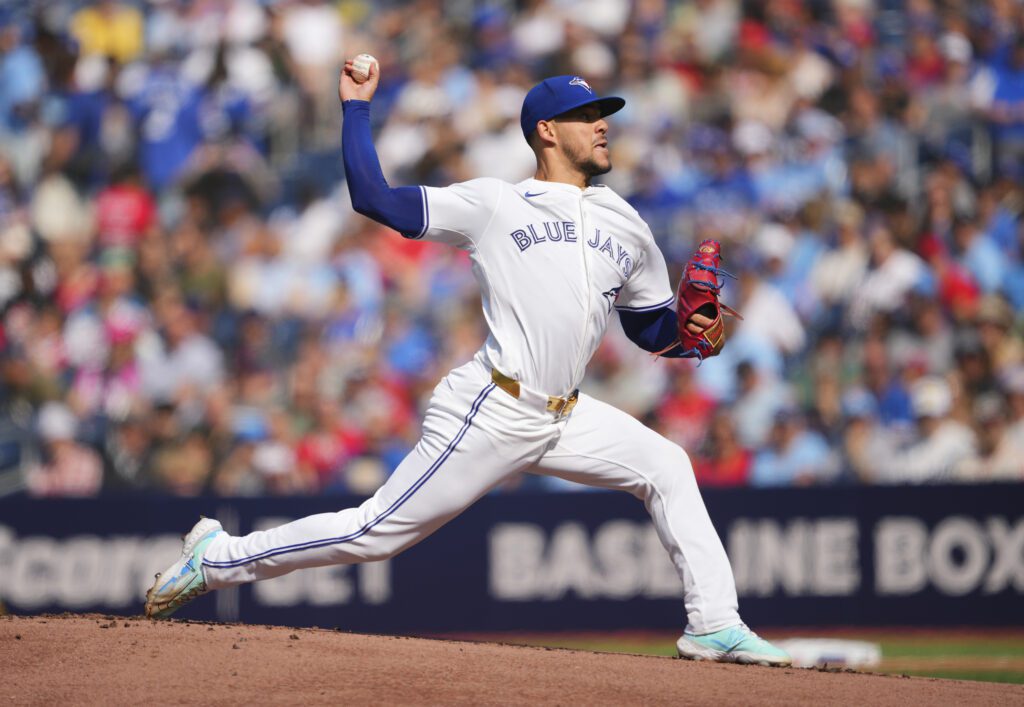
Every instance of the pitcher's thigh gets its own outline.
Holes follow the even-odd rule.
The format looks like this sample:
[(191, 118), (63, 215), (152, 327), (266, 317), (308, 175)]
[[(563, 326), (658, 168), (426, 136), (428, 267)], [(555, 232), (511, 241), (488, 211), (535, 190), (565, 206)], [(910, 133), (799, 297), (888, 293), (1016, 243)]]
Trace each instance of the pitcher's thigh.
[(655, 488), (665, 492), (679, 484), (696, 487), (690, 461), (684, 450), (623, 411), (589, 396), (582, 395), (558, 443), (544, 455), (537, 466), (537, 471), (591, 486), (628, 491), (637, 497), (646, 499)]

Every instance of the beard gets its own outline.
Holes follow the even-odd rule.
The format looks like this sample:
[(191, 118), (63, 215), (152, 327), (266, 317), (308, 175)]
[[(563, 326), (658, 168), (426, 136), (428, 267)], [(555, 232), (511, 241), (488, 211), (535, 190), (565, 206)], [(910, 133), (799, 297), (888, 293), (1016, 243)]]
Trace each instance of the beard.
[(602, 175), (611, 171), (612, 167), (610, 157), (601, 162), (596, 157), (591, 146), (562, 145), (563, 153), (573, 166), (588, 178)]

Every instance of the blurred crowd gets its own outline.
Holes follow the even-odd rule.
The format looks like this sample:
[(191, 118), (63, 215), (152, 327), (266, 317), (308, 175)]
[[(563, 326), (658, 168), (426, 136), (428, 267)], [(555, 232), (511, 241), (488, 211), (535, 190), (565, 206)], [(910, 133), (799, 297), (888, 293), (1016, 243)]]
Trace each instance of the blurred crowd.
[[(364, 0), (43, 0), (0, 5), (0, 491), (60, 497), (122, 491), (234, 495), (372, 492), (416, 443), (424, 400), (447, 370), (469, 359), (486, 335), (469, 261), (461, 252), (403, 239), (352, 212), (341, 170), (336, 75), (344, 58), (366, 51), (380, 60), (382, 79), (372, 112), (382, 164), (392, 184), (444, 185), (483, 175), (518, 181), (532, 173), (533, 159), (517, 125), (524, 91), (544, 76), (571, 72), (628, 103), (610, 122), (614, 170), (603, 178), (647, 218), (676, 278), (697, 241), (720, 239), (731, 279), (724, 300), (740, 312), (722, 355), (703, 364), (653, 359), (613, 328), (592, 362), (582, 389), (632, 413), (688, 450), (703, 486), (1024, 481), (1024, 4), (1018, 0), (572, 0), (371, 2)], [(563, 488), (562, 482), (529, 475), (505, 489)]]

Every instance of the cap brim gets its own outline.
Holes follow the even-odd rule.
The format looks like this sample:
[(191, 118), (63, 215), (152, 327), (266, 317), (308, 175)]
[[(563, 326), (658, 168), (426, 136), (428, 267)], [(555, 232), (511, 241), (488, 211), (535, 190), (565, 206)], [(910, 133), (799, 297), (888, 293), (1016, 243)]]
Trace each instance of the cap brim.
[(594, 104), (600, 108), (601, 112), (601, 117), (606, 117), (619, 111), (625, 106), (625, 99), (615, 96), (609, 96), (593, 99), (584, 99), (575, 104), (567, 108), (560, 113), (551, 117), (554, 118), (581, 107)]

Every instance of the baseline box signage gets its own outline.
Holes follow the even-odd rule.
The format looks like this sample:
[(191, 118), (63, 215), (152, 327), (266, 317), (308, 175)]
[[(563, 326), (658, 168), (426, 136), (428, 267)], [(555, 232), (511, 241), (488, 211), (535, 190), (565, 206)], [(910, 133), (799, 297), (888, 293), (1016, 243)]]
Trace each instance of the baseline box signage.
[[(184, 618), (338, 627), (357, 631), (414, 632), (529, 630), (596, 630), (680, 627), (685, 623), (680, 581), (640, 503), (623, 493), (489, 496), (416, 547), (391, 560), (350, 567), (318, 568), (201, 598), (179, 613)], [(757, 626), (867, 625), (1024, 626), (1024, 485), (708, 491), (704, 497), (733, 563), (744, 619)], [(42, 501), (11, 497), (0, 502), (0, 599), (12, 612), (92, 611), (130, 615), (140, 613), (143, 593), (155, 574), (180, 552), (180, 535), (202, 514), (220, 519), (231, 532), (250, 532), (313, 513), (337, 511), (359, 500), (337, 497), (242, 499), (180, 499), (137, 497)]]

